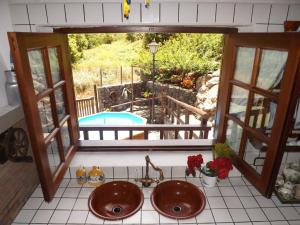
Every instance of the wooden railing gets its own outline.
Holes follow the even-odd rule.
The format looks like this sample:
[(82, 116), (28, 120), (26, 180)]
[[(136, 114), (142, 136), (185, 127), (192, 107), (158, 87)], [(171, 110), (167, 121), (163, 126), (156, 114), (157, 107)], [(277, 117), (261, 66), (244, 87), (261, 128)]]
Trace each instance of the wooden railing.
[(80, 99), (76, 100), (77, 114), (78, 117), (82, 117), (90, 115), (95, 113), (96, 111), (95, 103), (95, 99), (94, 97), (90, 97), (88, 98)]
[(183, 139), (190, 139), (195, 138), (194, 133), (195, 131), (199, 131), (199, 136), (196, 138), (203, 139), (208, 139), (208, 134), (212, 127), (204, 127), (197, 125), (166, 125), (156, 124), (152, 125), (146, 124), (148, 125), (130, 125), (132, 126), (124, 125), (125, 126), (120, 125), (116, 126), (112, 125), (103, 125), (99, 126), (81, 125), (78, 130), (83, 132), (83, 140), (89, 140), (89, 131), (95, 131), (99, 132), (100, 140), (104, 140), (104, 131), (113, 131), (114, 140), (119, 140), (119, 131), (128, 131), (128, 135), (126, 139), (134, 139), (134, 132), (138, 131), (143, 132), (143, 139), (148, 140), (149, 138), (149, 132), (154, 131), (158, 131), (159, 133), (160, 140), (166, 139), (165, 132), (174, 132), (174, 139), (178, 139), (180, 131), (188, 132), (188, 135)]

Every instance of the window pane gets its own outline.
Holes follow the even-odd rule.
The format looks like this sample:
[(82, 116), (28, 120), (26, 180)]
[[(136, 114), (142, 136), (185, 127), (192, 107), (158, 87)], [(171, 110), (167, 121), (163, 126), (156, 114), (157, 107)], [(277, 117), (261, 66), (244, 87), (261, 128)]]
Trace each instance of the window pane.
[(238, 118), (242, 121), (244, 121), (248, 98), (249, 91), (245, 89), (235, 86), (233, 86), (232, 89), (231, 99), (229, 111), (229, 114)]
[(251, 136), (250, 135), (247, 139), (246, 144), (244, 156), (244, 160), (254, 169), (260, 174), (261, 174), (265, 159), (267, 148), (267, 144), (262, 141)]
[(70, 140), (69, 127), (69, 121), (68, 121), (64, 123), (60, 131), (61, 135), (62, 141), (63, 146), (65, 155), (66, 155), (68, 150), (69, 150), (71, 144)]
[(254, 94), (254, 97), (250, 112), (249, 126), (258, 130), (268, 135), (270, 135), (273, 125), (275, 117), (277, 106), (276, 102), (273, 101), (267, 97), (258, 94)]
[(55, 138), (51, 140), (47, 148), (48, 159), (49, 161), (50, 169), (52, 173), (53, 174), (54, 174), (61, 162), (58, 150), (58, 145), (56, 139), (57, 138)]
[(61, 80), (60, 75), (60, 68), (58, 59), (58, 55), (57, 48), (49, 48), (48, 51), (49, 58), (51, 71), (52, 79), (53, 83), (56, 83)]
[(289, 136), (287, 140), (287, 145), (290, 146), (300, 146), (300, 99), (299, 97), (298, 101), (293, 118), (293, 124), (292, 129), (289, 134)]
[(35, 93), (38, 94), (42, 92), (47, 89), (47, 86), (46, 77), (43, 59), (42, 51), (40, 50), (30, 50), (32, 51), (28, 51), (28, 55), (31, 72), (32, 76)]
[(231, 120), (228, 120), (227, 124), (226, 137), (226, 141), (231, 148), (232, 149), (238, 154), (239, 151), (242, 134), (243, 131), (241, 126), (240, 126), (236, 123)]
[(279, 92), (280, 90), (280, 85), (284, 71), (287, 59), (288, 53), (284, 51), (267, 50), (263, 50), (261, 59), (259, 72), (257, 82), (257, 87), (274, 92)]
[(54, 91), (56, 104), (56, 108), (59, 120), (62, 120), (65, 116), (66, 115), (65, 108), (64, 97), (64, 93), (62, 88), (59, 88)]
[(45, 97), (39, 101), (38, 104), (38, 108), (40, 116), (40, 118), (44, 135), (44, 137), (48, 136), (53, 130), (55, 126), (54, 126), (52, 113), (51, 108), (50, 97)]
[(248, 84), (250, 83), (252, 75), (252, 71), (254, 62), (255, 54), (255, 48), (251, 48), (239, 47), (237, 51), (236, 65), (234, 75), (234, 79), (237, 80), (241, 81)]

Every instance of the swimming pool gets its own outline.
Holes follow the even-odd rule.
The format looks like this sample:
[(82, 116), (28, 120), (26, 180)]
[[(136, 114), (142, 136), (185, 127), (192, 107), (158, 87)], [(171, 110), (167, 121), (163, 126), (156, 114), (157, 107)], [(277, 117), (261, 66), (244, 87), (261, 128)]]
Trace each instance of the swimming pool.
[(147, 120), (146, 119), (131, 113), (127, 112), (102, 112), (100, 113), (94, 114), (89, 116), (83, 117), (79, 119), (79, 125), (129, 125), (142, 124), (146, 124)]
[[(128, 126), (135, 125), (141, 125), (146, 124), (147, 120), (144, 118), (128, 112), (102, 112), (100, 113), (94, 114), (89, 116), (83, 117), (78, 120), (80, 126), (85, 125), (93, 126), (110, 125), (124, 125)], [(98, 131), (88, 131), (89, 140), (100, 140), (100, 135)], [(103, 131), (103, 140), (114, 140), (114, 131)], [(143, 139), (144, 135), (144, 131), (133, 131), (133, 139)], [(121, 139), (128, 139), (129, 137), (129, 132), (127, 131), (118, 131), (118, 138)], [(80, 140), (83, 140), (83, 133), (81, 130), (80, 135)]]

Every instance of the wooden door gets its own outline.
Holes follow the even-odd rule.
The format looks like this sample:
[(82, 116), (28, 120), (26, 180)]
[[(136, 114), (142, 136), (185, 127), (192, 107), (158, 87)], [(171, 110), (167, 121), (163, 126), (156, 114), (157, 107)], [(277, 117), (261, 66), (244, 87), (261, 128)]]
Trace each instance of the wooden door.
[(225, 35), (225, 44), (221, 77), (219, 91), (219, 95), (216, 122), (218, 128), (217, 133), (217, 137), (218, 141), (226, 141), (235, 152), (235, 165), (263, 195), (270, 197), (272, 192), (285, 144), (285, 124), (288, 118), (289, 112), (293, 110), (293, 91), (295, 87), (296, 79), (300, 76), (299, 72), (300, 42), (300, 34), (294, 33), (265, 33), (257, 34), (253, 33), (251, 34), (235, 34)]
[(16, 33), (8, 33), (9, 42), (13, 58), (27, 125), (28, 127), (34, 156), (45, 200), (51, 201), (67, 169), (76, 150), (78, 137), (73, 85), (66, 35), (60, 34)]

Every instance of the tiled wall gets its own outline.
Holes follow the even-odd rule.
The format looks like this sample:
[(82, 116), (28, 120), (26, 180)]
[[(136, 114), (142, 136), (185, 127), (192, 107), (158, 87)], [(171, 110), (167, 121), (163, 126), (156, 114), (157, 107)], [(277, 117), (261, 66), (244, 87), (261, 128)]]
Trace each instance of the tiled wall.
[(132, 1), (131, 11), (129, 20), (124, 19), (122, 15), (122, 5), (121, 1), (112, 1), (88, 2), (80, 1), (64, 3), (62, 0), (57, 3), (52, 3), (49, 1), (41, 1), (44, 3), (37, 3), (27, 0), (24, 5), (24, 1), (16, 1), (22, 3), (15, 3), (10, 5), (12, 23), (15, 31), (49, 31), (49, 28), (41, 28), (40, 25), (98, 25), (103, 24), (107, 25), (112, 24), (174, 24), (197, 25), (233, 25), (238, 26), (241, 32), (245, 31), (268, 32), (279, 32), (283, 31), (283, 24), (285, 20), (300, 20), (300, 2), (296, 4), (297, 1), (240, 1), (210, 1), (206, 2), (198, 1), (153, 1), (148, 9), (144, 7), (144, 3), (140, 1)]

